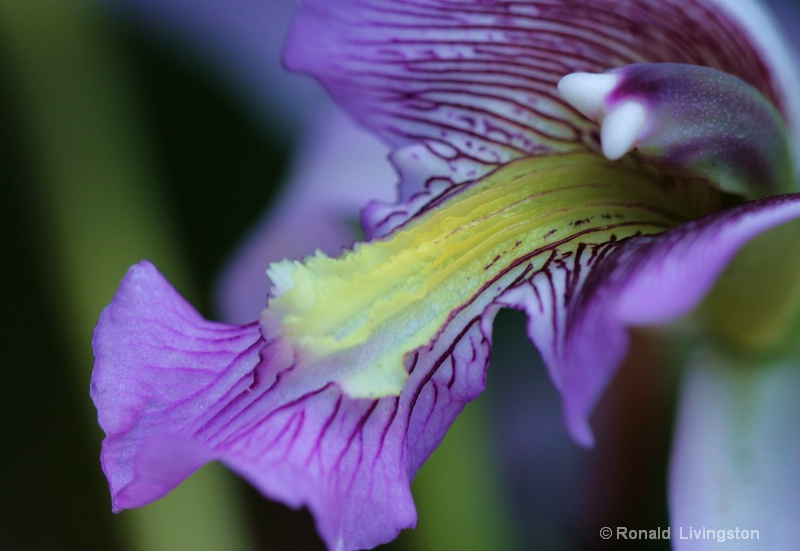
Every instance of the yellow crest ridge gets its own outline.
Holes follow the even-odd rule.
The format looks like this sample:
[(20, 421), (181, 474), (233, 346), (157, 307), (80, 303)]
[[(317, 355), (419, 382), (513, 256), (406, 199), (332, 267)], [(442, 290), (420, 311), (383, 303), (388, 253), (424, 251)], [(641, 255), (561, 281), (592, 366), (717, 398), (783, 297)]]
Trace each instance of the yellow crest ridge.
[(467, 185), (455, 196), (413, 220), (383, 240), (360, 244), (336, 259), (319, 254), (301, 263), (283, 261), (271, 267), (269, 273), (276, 287), (265, 315), (280, 316), (283, 335), (294, 343), (305, 369), (323, 369), (353, 398), (372, 398), (399, 394), (407, 378), (404, 356), (433, 340), (453, 312), (467, 303), (520, 258), (539, 267), (547, 255), (536, 252), (556, 242), (561, 253), (574, 249), (581, 243), (600, 243), (636, 234), (660, 232), (692, 216), (688, 208), (667, 185), (657, 181), (652, 175), (586, 152), (565, 155), (527, 158), (502, 167), (480, 181)]

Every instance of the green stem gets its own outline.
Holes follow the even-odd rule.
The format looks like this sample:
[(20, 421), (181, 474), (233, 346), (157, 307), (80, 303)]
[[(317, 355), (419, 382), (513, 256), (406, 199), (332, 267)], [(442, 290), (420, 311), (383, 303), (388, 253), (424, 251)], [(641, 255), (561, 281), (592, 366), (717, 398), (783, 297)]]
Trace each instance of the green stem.
[(420, 551), (435, 551), (454, 548), (460, 551), (513, 550), (520, 548), (514, 534), (507, 508), (507, 497), (501, 492), (492, 455), (489, 423), (483, 397), (468, 404), (452, 426), (442, 444), (420, 470), (412, 488), (417, 506), (419, 520), (417, 530), (406, 534), (403, 541), (408, 541), (413, 549)]
[[(182, 289), (187, 289), (187, 276), (156, 186), (158, 182), (140, 123), (140, 114), (124, 71), (125, 59), (87, 3), (40, 0), (5, 0), (0, 3), (0, 29), (21, 115), (26, 124), (28, 147), (34, 168), (40, 211), (32, 214), (45, 250), (43, 264), (51, 276), (50, 289), (54, 320), (68, 337), (74, 364), (81, 367), (73, 373), (88, 419), (97, 427), (87, 393), (92, 361), (89, 345), (93, 328), (101, 309), (108, 303), (128, 266), (145, 256), (157, 262)], [(252, 549), (235, 497), (232, 476), (218, 467), (204, 469), (170, 496), (150, 507), (121, 514), (115, 521), (131, 548), (142, 549)]]

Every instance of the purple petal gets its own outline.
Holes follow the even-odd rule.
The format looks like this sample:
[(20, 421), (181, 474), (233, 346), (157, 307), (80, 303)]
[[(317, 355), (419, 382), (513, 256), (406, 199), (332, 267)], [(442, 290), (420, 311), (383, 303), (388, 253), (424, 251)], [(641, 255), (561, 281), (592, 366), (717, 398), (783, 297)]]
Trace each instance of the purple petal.
[(162, 496), (205, 462), (218, 459), (248, 479), (266, 495), (295, 507), (308, 506), (315, 516), (319, 530), (330, 549), (370, 548), (394, 538), (401, 529), (415, 526), (416, 516), (409, 488), (412, 476), (437, 445), (461, 408), (484, 389), (489, 324), (478, 323), (486, 302), (461, 311), (435, 341), (409, 357), (409, 379), (401, 394), (376, 400), (347, 398), (334, 383), (313, 384), (314, 378), (297, 369), (290, 347), (280, 340), (264, 342), (256, 325), (232, 326), (204, 321), (148, 262), (132, 267), (111, 305), (103, 313), (94, 338), (96, 361), (91, 393), (107, 436), (103, 446), (102, 464), (111, 486), (114, 510), (141, 506)]
[(637, 237), (600, 249), (586, 249), (571, 261), (571, 270), (553, 269), (522, 283), (499, 298), (501, 302), (512, 307), (522, 306), (529, 316), (529, 334), (541, 352), (553, 379), (563, 396), (567, 425), (574, 438), (585, 445), (592, 445), (593, 441), (588, 419), (599, 397), (626, 353), (628, 344), (626, 327), (667, 323), (686, 315), (698, 305), (735, 254), (746, 242), (768, 229), (800, 217), (800, 194), (770, 198), (742, 205), (680, 226), (659, 235)]
[[(454, 283), (479, 289), (462, 304), (455, 305), (429, 340), (404, 355), (407, 379), (398, 396), (382, 394), (376, 399), (345, 396), (353, 369), (363, 369), (382, 386), (380, 366), (400, 345), (395, 340), (422, 320), (412, 318), (441, 314), (427, 311), (454, 288), (452, 284), (432, 288), (424, 306), (408, 301), (409, 289), (400, 288), (401, 313), (370, 329), (368, 340), (337, 349), (349, 336), (335, 326), (338, 342), (323, 340), (332, 351), (307, 345), (320, 329), (316, 319), (286, 321), (279, 312), (296, 317), (330, 292), (324, 277), (314, 292), (298, 297), (285, 289), (272, 300), (259, 325), (231, 326), (204, 321), (147, 262), (133, 268), (99, 323), (94, 343), (97, 360), (91, 389), (106, 436), (102, 461), (111, 486), (115, 510), (142, 505), (163, 495), (206, 461), (218, 459), (248, 479), (266, 495), (294, 507), (307, 506), (315, 516), (320, 533), (331, 549), (365, 548), (388, 541), (417, 520), (408, 484), (464, 406), (484, 389), (492, 319), (500, 306), (527, 310), (530, 336), (539, 348), (564, 399), (568, 427), (578, 442), (592, 444), (587, 417), (626, 349), (625, 325), (665, 322), (693, 309), (741, 244), (764, 230), (800, 215), (800, 196), (782, 196), (744, 205), (655, 236), (591, 242), (591, 236), (624, 235), (652, 226), (663, 216), (632, 202), (614, 208), (643, 215), (634, 227), (599, 216), (584, 220), (586, 209), (565, 216), (561, 223), (574, 232), (550, 243), (509, 234), (501, 248), (515, 253), (472, 259), (481, 275), (471, 282), (469, 270)], [(455, 246), (457, 239), (471, 240), (516, 219), (515, 212), (541, 199), (540, 178), (520, 179), (517, 164), (474, 187), (429, 213), (429, 220), (416, 226), (425, 235), (440, 223), (453, 224), (452, 212), (471, 212), (460, 227), (443, 226), (443, 238), (430, 241), (433, 247)], [(352, 253), (360, 270), (377, 250), (389, 251), (387, 244), (365, 244)], [(487, 198), (506, 198), (515, 186), (534, 186), (527, 196), (518, 190), (498, 206)], [(532, 162), (559, 172), (570, 159)], [(319, 257), (304, 268), (313, 271), (335, 261)], [(598, 171), (581, 171), (590, 178), (584, 192), (597, 186)], [(518, 175), (506, 188), (499, 185), (507, 171)], [(594, 204), (599, 213), (608, 212), (609, 198)], [(409, 236), (399, 234), (387, 242), (402, 245)], [(445, 263), (444, 249), (426, 251)], [(601, 168), (606, 162), (585, 156), (584, 161)], [(465, 256), (456, 254), (457, 267), (466, 268)], [(347, 260), (341, 259), (336, 271), (344, 275)], [(575, 184), (560, 188), (569, 198)], [(541, 181), (559, 183), (559, 178), (541, 177)], [(298, 304), (283, 299), (290, 296), (302, 299)], [(533, 225), (531, 237), (543, 229)], [(394, 256), (386, 261), (397, 270)], [(362, 381), (352, 388), (370, 388)], [(483, 211), (490, 204), (499, 212)]]
[(243, 385), (259, 361), (259, 351), (263, 345), (257, 324), (239, 327), (207, 322), (167, 283), (151, 264), (145, 262), (131, 268), (111, 305), (103, 312), (94, 335), (93, 345), (96, 361), (91, 383), (91, 395), (98, 410), (100, 424), (108, 436), (103, 444), (102, 463), (110, 484), (114, 511), (141, 506), (161, 497), (203, 464), (216, 457), (213, 452), (193, 437), (192, 433), (206, 417), (215, 413), (218, 402)]
[[(276, 291), (262, 317), (259, 332), (252, 325), (239, 327), (206, 322), (146, 263), (133, 268), (101, 319), (94, 342), (97, 359), (92, 390), (107, 435), (103, 463), (111, 484), (116, 509), (141, 505), (164, 494), (205, 460), (218, 459), (246, 477), (267, 495), (293, 506), (308, 506), (316, 518), (320, 533), (331, 548), (361, 548), (387, 541), (416, 521), (408, 485), (417, 469), (439, 443), (456, 414), (484, 388), (491, 322), (498, 308), (496, 298), (521, 281), (569, 265), (582, 248), (611, 249), (613, 245), (579, 245), (580, 239), (604, 240), (607, 231), (632, 232), (663, 227), (681, 216), (665, 203), (658, 184), (641, 175), (627, 174), (629, 187), (616, 185), (627, 171), (591, 154), (531, 159), (510, 166), (425, 214), (414, 227), (381, 242), (362, 244), (338, 260), (317, 256), (304, 265), (284, 263), (273, 267)], [(405, 375), (395, 394), (383, 391), (385, 369)], [(576, 196), (593, 198), (579, 210), (568, 203)], [(346, 396), (341, 389), (356, 389)]]
[[(424, 196), (439, 196), (455, 183), (477, 178), (499, 164), (524, 156), (571, 149), (580, 144), (597, 149), (596, 129), (558, 96), (555, 85), (562, 76), (577, 71), (597, 72), (636, 62), (675, 62), (716, 67), (750, 82), (782, 108), (793, 94), (779, 91), (797, 89), (778, 81), (794, 71), (764, 54), (763, 43), (751, 30), (749, 19), (740, 19), (744, 7), (703, 0), (671, 0), (654, 4), (645, 1), (537, 2), (483, 2), (479, 4), (425, 0), (410, 3), (398, 0), (330, 2), (306, 0), (290, 35), (287, 58), (291, 67), (307, 71), (322, 81), (337, 101), (396, 148), (395, 162), (403, 178), (400, 209), (372, 207), (364, 215), (369, 235), (384, 235), (422, 208)], [(747, 1), (748, 18), (769, 24), (769, 20), (755, 4)], [(771, 34), (763, 28), (758, 37)], [(778, 55), (781, 62), (790, 56)]]
[(734, 359), (705, 354), (696, 356), (683, 390), (672, 458), (670, 478), (670, 504), (673, 548), (680, 551), (718, 549), (720, 536), (736, 549), (780, 551), (795, 550), (800, 538), (800, 458), (800, 372), (793, 361), (778, 365), (740, 365)]

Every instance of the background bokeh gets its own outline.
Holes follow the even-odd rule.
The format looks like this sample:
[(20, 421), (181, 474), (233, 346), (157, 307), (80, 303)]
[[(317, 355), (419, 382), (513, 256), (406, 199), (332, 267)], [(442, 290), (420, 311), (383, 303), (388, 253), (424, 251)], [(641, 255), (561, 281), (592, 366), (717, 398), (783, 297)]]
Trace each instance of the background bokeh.
[[(102, 437), (88, 393), (93, 325), (129, 266), (144, 257), (151, 259), (206, 317), (218, 317), (213, 301), (219, 271), (242, 238), (277, 196), (297, 149), (326, 100), (310, 78), (283, 75), (279, 62), (281, 38), (293, 9), (289, 0), (196, 1), (4, 0), (0, 5), (0, 296), (2, 372), (0, 387), (0, 550), (122, 550), (227, 549), (300, 550), (322, 549), (309, 515), (266, 500), (220, 466), (207, 466), (170, 496), (142, 510), (113, 515), (98, 456)], [(605, 398), (595, 419), (599, 445), (592, 451), (582, 450), (568, 440), (560, 421), (558, 399), (523, 332), (521, 316), (503, 312), (495, 325), (496, 343), (487, 392), (461, 416), (442, 447), (422, 470), (413, 488), (420, 510), (419, 529), (402, 534), (390, 549), (618, 549), (619, 542), (604, 543), (597, 534), (601, 526), (667, 527), (665, 482), (675, 384), (671, 371), (659, 369), (662, 353), (647, 333), (637, 334), (631, 357)], [(203, 9), (216, 8), (224, 33), (208, 30), (215, 18), (181, 18), (181, 10)], [(791, 29), (798, 8), (794, 2), (779, 2), (783, 22)], [(637, 549), (668, 549), (664, 541), (635, 544)], [(228, 17), (230, 10), (244, 10), (238, 18)], [(248, 22), (237, 35), (235, 21)]]

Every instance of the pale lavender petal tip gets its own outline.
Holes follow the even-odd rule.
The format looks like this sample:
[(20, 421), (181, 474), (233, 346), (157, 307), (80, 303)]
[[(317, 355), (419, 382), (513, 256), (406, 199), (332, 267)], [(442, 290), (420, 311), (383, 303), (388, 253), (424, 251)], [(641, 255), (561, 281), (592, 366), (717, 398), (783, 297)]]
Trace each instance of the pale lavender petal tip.
[(163, 496), (204, 463), (216, 457), (215, 452), (194, 435), (201, 419), (212, 413), (223, 396), (242, 381), (258, 362), (262, 343), (257, 325), (238, 327), (207, 322), (174, 290), (150, 263), (143, 262), (130, 269), (113, 301), (102, 314), (94, 335), (93, 345), (96, 361), (91, 383), (91, 395), (98, 410), (99, 423), (108, 435), (103, 444), (102, 465), (110, 483), (114, 511), (140, 506)]

